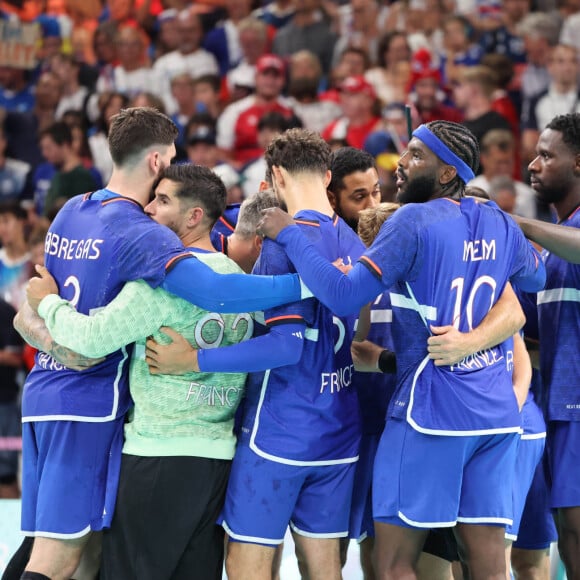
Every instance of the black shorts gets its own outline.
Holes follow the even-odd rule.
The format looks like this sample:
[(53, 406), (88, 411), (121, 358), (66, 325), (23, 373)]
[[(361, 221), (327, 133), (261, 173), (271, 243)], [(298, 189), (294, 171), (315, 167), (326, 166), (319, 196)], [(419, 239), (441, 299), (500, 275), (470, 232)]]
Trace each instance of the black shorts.
[(453, 528), (439, 528), (430, 530), (424, 545), (423, 548), (423, 552), (430, 554), (450, 562), (457, 561), (459, 560), (457, 541), (455, 537)]
[(224, 550), (224, 532), (216, 522), (224, 502), (231, 461), (193, 457), (144, 457), (123, 454), (116, 507), (110, 530), (104, 532), (101, 580), (210, 580), (222, 578)]

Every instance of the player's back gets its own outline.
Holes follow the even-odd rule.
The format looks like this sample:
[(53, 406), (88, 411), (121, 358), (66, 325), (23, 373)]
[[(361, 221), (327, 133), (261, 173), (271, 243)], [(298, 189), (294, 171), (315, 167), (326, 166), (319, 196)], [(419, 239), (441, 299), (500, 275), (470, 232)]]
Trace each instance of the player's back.
[[(422, 204), (411, 204), (398, 211), (385, 225), (379, 236), (383, 244), (393, 245), (388, 254), (393, 260), (396, 279), (391, 295), (394, 317), (393, 328), (398, 371), (398, 389), (391, 406), (393, 416), (404, 417), (422, 431), (443, 433), (492, 432), (498, 429), (517, 429), (519, 425), (518, 411), (511, 384), (512, 352), (510, 341), (472, 356), (451, 367), (436, 367), (428, 358), (426, 348), (431, 326), (453, 325), (464, 333), (478, 325), (502, 293), (508, 279), (525, 263), (535, 258), (513, 222), (497, 209), (478, 204), (469, 198), (458, 202), (444, 198)], [(377, 256), (375, 251), (375, 259), (384, 261), (384, 271), (388, 268), (388, 256)], [(399, 253), (403, 255), (399, 266), (397, 262)]]
[[(242, 433), (256, 453), (277, 461), (302, 464), (347, 462), (356, 460), (360, 430), (356, 391), (352, 386), (352, 376), (354, 369), (350, 352), (354, 321), (352, 317), (339, 318), (314, 298), (264, 312), (265, 324), (271, 325), (288, 320), (302, 320), (306, 325), (302, 355), (299, 363), (250, 375), (248, 386)], [(303, 211), (295, 216), (303, 232), (324, 256), (332, 262), (341, 257), (347, 265), (358, 259), (364, 248), (356, 235), (337, 215), (332, 218), (311, 211)], [(276, 274), (295, 270), (280, 246), (265, 240), (260, 258), (253, 273)]]
[[(62, 208), (50, 228), (45, 242), (45, 264), (57, 281), (60, 295), (71, 302), (80, 313), (88, 314), (105, 305), (116, 296), (126, 281), (144, 278), (152, 287), (162, 283), (167, 261), (184, 253), (182, 243), (170, 230), (153, 222), (137, 202), (103, 190), (94, 194), (73, 198)], [(80, 373), (61, 366), (46, 353), (38, 352), (35, 366), (28, 377), (23, 397), (23, 416), (29, 420), (90, 417), (96, 420), (110, 420), (125, 413), (130, 403), (127, 384), (127, 368), (130, 349), (126, 347), (108, 356), (105, 361)]]

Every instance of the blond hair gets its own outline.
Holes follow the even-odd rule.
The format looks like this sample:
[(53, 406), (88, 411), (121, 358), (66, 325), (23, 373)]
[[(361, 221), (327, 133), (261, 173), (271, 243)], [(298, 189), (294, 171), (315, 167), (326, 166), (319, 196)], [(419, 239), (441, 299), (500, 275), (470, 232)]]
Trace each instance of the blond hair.
[(384, 222), (392, 216), (401, 206), (397, 203), (387, 202), (383, 202), (374, 207), (365, 209), (359, 212), (359, 216), (357, 232), (364, 244), (368, 247), (372, 244), (379, 232)]

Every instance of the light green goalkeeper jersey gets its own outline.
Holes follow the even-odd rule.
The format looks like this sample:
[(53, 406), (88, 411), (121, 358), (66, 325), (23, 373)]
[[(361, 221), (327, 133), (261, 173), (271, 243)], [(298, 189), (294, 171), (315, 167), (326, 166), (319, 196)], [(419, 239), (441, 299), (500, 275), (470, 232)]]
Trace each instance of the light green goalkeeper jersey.
[[(135, 404), (125, 428), (124, 453), (143, 456), (172, 456), (181, 455), (225, 459), (233, 458), (235, 446), (233, 431), (234, 415), (244, 391), (246, 373), (190, 373), (186, 375), (151, 375), (145, 360), (145, 341), (150, 334), (160, 343), (167, 344), (171, 340), (158, 330), (163, 326), (168, 326), (180, 333), (196, 348), (215, 348), (240, 342), (251, 337), (253, 332), (253, 320), (250, 314), (221, 314), (205, 311), (159, 288), (153, 289), (143, 281), (129, 282), (111, 303), (88, 316), (79, 313), (66, 301), (55, 295), (48, 295), (40, 304), (39, 313), (56, 342), (85, 356), (96, 358), (111, 353), (128, 344), (136, 342), (130, 368), (130, 390)], [(222, 253), (196, 253), (197, 257), (216, 271), (222, 273), (241, 272), (240, 268)]]

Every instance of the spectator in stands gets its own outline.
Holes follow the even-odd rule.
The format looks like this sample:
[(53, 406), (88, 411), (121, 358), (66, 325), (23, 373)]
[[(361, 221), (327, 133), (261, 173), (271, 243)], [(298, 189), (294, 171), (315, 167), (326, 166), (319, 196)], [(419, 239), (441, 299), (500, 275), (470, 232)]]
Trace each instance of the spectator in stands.
[(322, 0), (303, 0), (296, 4), (294, 16), (290, 22), (276, 33), (271, 51), (280, 56), (288, 57), (300, 50), (307, 49), (318, 56), (325, 76), (330, 72), (335, 44), (337, 40), (337, 35), (332, 29), (330, 21), (322, 11)]
[(503, 177), (512, 180), (515, 195), (513, 213), (524, 217), (537, 218), (537, 208), (534, 191), (527, 185), (512, 178), (515, 159), (515, 146), (516, 142), (510, 131), (505, 129), (495, 129), (486, 133), (480, 144), (480, 161), (482, 169), (482, 173), (469, 182), (468, 185), (479, 187), (491, 194), (492, 192), (491, 184), (494, 178)]
[(444, 52), (440, 55), (441, 65), (441, 71), (443, 82), (446, 87), (451, 86), (457, 80), (464, 69), (479, 64), (483, 55), (483, 51), (481, 47), (474, 42), (474, 33), (473, 28), (468, 20), (464, 17), (460, 15), (447, 16), (443, 24), (443, 38)]
[(40, 144), (44, 158), (57, 169), (51, 180), (44, 204), (44, 215), (50, 215), (62, 200), (66, 200), (76, 195), (96, 190), (98, 185), (90, 171), (84, 167), (79, 156), (73, 146), (72, 130), (65, 122), (57, 122), (40, 133)]
[(411, 57), (410, 49), (405, 34), (397, 31), (385, 33), (380, 42), (378, 50), (378, 67), (372, 68), (365, 73), (366, 80), (373, 86), (377, 96), (385, 105), (394, 101), (405, 103), (406, 99), (409, 69), (408, 64)]
[(35, 105), (32, 111), (21, 113), (13, 112), (6, 115), (4, 127), (8, 143), (8, 150), (11, 157), (26, 162), (34, 169), (43, 161), (38, 144), (39, 132), (54, 123), (55, 117), (55, 111), (61, 96), (61, 87), (59, 79), (52, 72), (46, 72), (41, 75), (36, 85)]
[(0, 298), (10, 304), (17, 311), (26, 299), (25, 288), (26, 283), (31, 274), (30, 263), (30, 256), (25, 236), (27, 214), (18, 201), (5, 201), (0, 206)]
[(179, 48), (179, 34), (177, 17), (179, 12), (174, 8), (168, 8), (162, 12), (157, 16), (156, 25), (157, 34), (156, 36), (153, 56), (155, 60)]
[(34, 106), (34, 95), (33, 86), (30, 82), (30, 71), (8, 66), (0, 66), (0, 108), (8, 111), (25, 112), (32, 110)]
[(373, 86), (362, 77), (349, 77), (340, 85), (342, 115), (326, 127), (322, 133), (323, 138), (328, 142), (343, 140), (349, 146), (362, 149), (366, 137), (379, 125), (380, 117), (375, 113), (376, 107), (376, 96)]
[(256, 63), (260, 57), (268, 52), (269, 40), (267, 26), (263, 21), (253, 17), (248, 17), (241, 21), (238, 26), (239, 40), (242, 57), (238, 64), (227, 72), (227, 90), (231, 95), (235, 90), (235, 83), (241, 79), (249, 79), (253, 86), (255, 86)]
[(565, 45), (557, 45), (550, 53), (548, 64), (548, 71), (550, 80), (547, 90), (524, 102), (522, 113), (522, 148), (525, 162), (529, 162), (536, 156), (535, 149), (539, 135), (554, 116), (570, 113), (580, 112), (580, 94), (578, 84), (578, 53), (574, 47)]
[(0, 125), (0, 202), (8, 200), (21, 200), (32, 196), (31, 186), (29, 181), (31, 168), (29, 164), (18, 159), (14, 159), (6, 156), (7, 141), (2, 123)]
[(320, 100), (318, 91), (322, 78), (322, 69), (317, 56), (310, 51), (302, 50), (290, 56), (288, 92), (292, 108), (302, 121), (305, 128), (318, 132), (322, 132), (326, 126), (341, 115), (342, 110), (338, 103), (330, 100)]
[[(216, 121), (223, 109), (220, 93), (220, 78), (216, 75), (204, 75), (194, 80), (194, 97), (197, 112), (206, 113), (212, 116)], [(246, 96), (250, 93), (246, 93), (242, 96)]]
[(143, 31), (132, 25), (124, 25), (119, 28), (115, 38), (115, 44), (119, 63), (112, 70), (112, 79), (104, 77), (102, 72), (98, 79), (96, 89), (99, 93), (112, 90), (121, 92), (130, 97), (141, 91), (150, 90), (154, 85), (152, 72), (147, 63), (146, 54), (147, 49), (146, 42), (146, 36)]
[(464, 114), (463, 124), (476, 136), (480, 145), (485, 134), (489, 131), (495, 129), (503, 129), (510, 130), (510, 125), (507, 119), (492, 109), (492, 98), (497, 85), (496, 77), (489, 68), (482, 66), (465, 67), (459, 75), (453, 92), (456, 105)]
[(558, 44), (558, 25), (554, 18), (547, 14), (541, 13), (530, 13), (520, 23), (518, 30), (524, 41), (527, 58), (527, 63), (521, 75), (521, 91), (523, 100), (530, 99), (547, 89), (550, 81), (550, 77), (547, 66), (552, 48)]
[(275, 55), (269, 54), (261, 57), (257, 62), (256, 83), (256, 93), (228, 106), (218, 120), (217, 129), (217, 145), (238, 164), (242, 164), (252, 161), (264, 153), (257, 140), (257, 122), (267, 112), (278, 111), (289, 118), (294, 114), (288, 102), (282, 95), (282, 90), (285, 83), (286, 68), (283, 60)]
[(218, 63), (220, 77), (226, 75), (228, 71), (239, 63), (242, 57), (241, 49), (239, 41), (239, 32), (238, 27), (241, 21), (250, 15), (252, 7), (252, 0), (225, 0), (224, 3), (227, 13), (227, 19), (219, 26), (208, 32), (203, 42), (203, 47), (214, 55)]
[(179, 134), (176, 140), (176, 145), (181, 146), (185, 146), (185, 128), (190, 118), (197, 110), (195, 98), (195, 86), (193, 78), (186, 72), (174, 76), (171, 80), (171, 90), (172, 98), (177, 107), (176, 111), (170, 116), (178, 128)]
[(153, 90), (164, 100), (166, 109), (170, 115), (177, 111), (177, 105), (171, 93), (171, 81), (175, 76), (186, 73), (195, 79), (202, 75), (218, 73), (218, 65), (214, 56), (201, 47), (203, 32), (201, 19), (192, 7), (179, 13), (177, 21), (177, 27), (179, 42), (177, 49), (161, 57), (155, 62), (153, 67), (155, 84), (149, 87), (148, 90)]
[(446, 96), (441, 85), (441, 73), (439, 69), (434, 63), (428, 50), (423, 48), (413, 54), (411, 66), (411, 72), (409, 84), (410, 97), (414, 104), (418, 118), (419, 124), (437, 120), (460, 122), (463, 116), (458, 110), (443, 103)]
[(80, 64), (70, 55), (60, 53), (51, 58), (50, 63), (50, 70), (57, 76), (60, 81), (62, 89), (62, 94), (55, 113), (56, 120), (61, 120), (64, 113), (69, 110), (74, 110), (84, 112), (89, 94), (88, 88), (80, 85), (79, 80)]
[(268, 3), (264, 6), (255, 10), (252, 15), (264, 21), (267, 25), (277, 29), (281, 28), (290, 22), (294, 15), (295, 11), (294, 0), (273, 0), (272, 2)]

